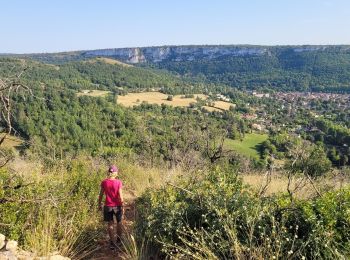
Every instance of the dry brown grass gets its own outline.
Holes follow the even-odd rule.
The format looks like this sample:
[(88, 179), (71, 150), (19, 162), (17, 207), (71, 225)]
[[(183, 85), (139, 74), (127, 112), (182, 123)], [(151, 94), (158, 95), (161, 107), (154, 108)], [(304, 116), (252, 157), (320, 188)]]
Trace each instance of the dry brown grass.
[[(184, 98), (183, 95), (174, 95), (172, 101), (167, 100), (168, 95), (158, 92), (143, 92), (139, 93), (130, 93), (124, 96), (118, 96), (118, 103), (124, 106), (129, 107), (140, 105), (143, 101), (152, 104), (157, 104), (159, 105), (164, 104), (172, 106), (187, 107), (192, 103), (196, 103), (198, 98), (205, 100), (209, 97), (203, 94), (195, 94), (193, 98)], [(217, 111), (228, 110), (231, 106), (235, 106), (235, 104), (227, 102), (221, 101), (216, 101), (214, 107), (204, 106), (208, 111)]]
[(230, 110), (228, 109), (232, 106), (235, 107), (236, 105), (232, 103), (223, 101), (215, 101), (214, 106), (214, 108), (225, 110)]
[(78, 96), (83, 96), (100, 97), (104, 97), (111, 93), (110, 91), (96, 90), (82, 90), (82, 92), (78, 92), (77, 95)]
[(164, 104), (172, 106), (188, 107), (191, 103), (197, 103), (196, 98), (198, 97), (202, 99), (207, 99), (207, 96), (203, 94), (196, 94), (195, 93), (194, 98), (182, 98), (183, 95), (177, 95), (173, 96), (173, 100), (168, 102), (167, 98), (169, 95), (158, 92), (143, 92), (139, 93), (130, 93), (124, 96), (118, 96), (118, 103), (122, 105), (127, 107), (131, 107), (136, 105), (140, 105), (142, 102), (146, 102), (152, 104), (157, 104), (159, 105)]
[(105, 63), (113, 65), (119, 65), (125, 67), (133, 67), (132, 65), (124, 63), (120, 61), (114, 59), (102, 57), (97, 57), (99, 58), (95, 58), (87, 61), (87, 62), (92, 63), (99, 61), (105, 62)]
[(213, 107), (207, 106), (203, 106), (203, 109), (204, 107), (207, 111), (211, 112), (216, 111), (220, 111), (218, 112), (223, 111), (221, 109)]
[[(21, 145), (23, 142), (24, 141), (19, 138), (11, 135), (12, 136), (7, 136), (2, 144), (2, 146), (0, 147), (7, 148), (15, 148), (17, 146)], [(0, 133), (0, 139), (5, 135), (2, 133)]]
[[(278, 176), (277, 175), (272, 177), (272, 180), (267, 190), (268, 195), (269, 194), (274, 194), (284, 192), (288, 191), (287, 190), (287, 185), (288, 181), (286, 177)], [(265, 183), (266, 180), (264, 175), (260, 174), (251, 174), (247, 175), (243, 175), (242, 178), (244, 183), (249, 185), (258, 190), (261, 186), (261, 185)]]
[(120, 170), (120, 177), (123, 181), (126, 188), (129, 192), (129, 194), (126, 193), (126, 199), (131, 198), (127, 197), (131, 194), (134, 196), (140, 196), (148, 188), (158, 188), (166, 184), (167, 181), (175, 180), (179, 176), (183, 175), (182, 169), (162, 169), (151, 167), (138, 165), (137, 163), (131, 163), (127, 160), (123, 159), (119, 159), (117, 163)]
[[(287, 187), (288, 181), (287, 177), (279, 174), (272, 175), (272, 179), (267, 189), (266, 194), (269, 195), (281, 193), (287, 193)], [(349, 182), (347, 181), (343, 183), (336, 179), (329, 177), (324, 177), (315, 182), (317, 189), (322, 191), (336, 189), (342, 188), (340, 187), (344, 185), (349, 185)], [(250, 185), (254, 189), (258, 190), (266, 183), (266, 179), (264, 175), (256, 173), (257, 174), (251, 174), (243, 175), (242, 178), (244, 183)], [(301, 198), (308, 198), (312, 196), (316, 195), (316, 191), (309, 182), (305, 179), (305, 185), (303, 186), (295, 192), (295, 196)], [(294, 190), (296, 183), (301, 179), (295, 179), (291, 186)]]

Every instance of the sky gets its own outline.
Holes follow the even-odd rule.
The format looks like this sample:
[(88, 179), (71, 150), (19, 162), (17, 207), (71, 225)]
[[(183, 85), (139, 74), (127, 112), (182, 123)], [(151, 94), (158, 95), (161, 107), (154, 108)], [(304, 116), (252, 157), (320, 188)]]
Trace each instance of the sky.
[(0, 0), (0, 53), (34, 53), (97, 49), (109, 48), (201, 44), (242, 44), (275, 45), (334, 44), (350, 44), (350, 0), (344, 0), (166, 0)]

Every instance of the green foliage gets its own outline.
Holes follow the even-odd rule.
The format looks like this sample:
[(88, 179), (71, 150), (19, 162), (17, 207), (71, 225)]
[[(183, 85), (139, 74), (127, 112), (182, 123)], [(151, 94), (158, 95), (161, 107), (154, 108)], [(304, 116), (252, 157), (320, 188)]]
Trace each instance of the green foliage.
[(1, 221), (0, 232), (10, 239), (18, 240), (20, 244), (26, 248), (35, 252), (41, 256), (57, 250), (66, 256), (77, 257), (85, 251), (92, 250), (97, 233), (96, 229), (99, 225), (97, 206), (98, 189), (100, 181), (103, 177), (102, 172), (92, 170), (87, 164), (80, 161), (72, 161), (71, 164), (54, 168), (42, 173), (28, 173), (24, 176), (11, 173), (4, 169), (0, 169), (0, 217)]
[(326, 50), (300, 51), (302, 52), (294, 51), (295, 47), (291, 46), (279, 47), (267, 47), (265, 46), (260, 48), (268, 49), (266, 53), (261, 55), (230, 55), (224, 56), (214, 59), (210, 59), (198, 57), (194, 60), (188, 61), (181, 61), (167, 60), (149, 65), (174, 72), (187, 77), (195, 78), (199, 81), (204, 81), (210, 83), (224, 84), (234, 87), (254, 89), (268, 88), (270, 89), (303, 91), (307, 90), (320, 91), (349, 92), (350, 68), (350, 53), (342, 46), (328, 46)]
[(350, 191), (346, 189), (327, 193), (321, 197), (308, 201), (299, 201), (293, 204), (281, 197), (274, 197), (264, 200), (257, 198), (255, 194), (242, 185), (236, 174), (230, 170), (216, 169), (195, 182), (187, 181), (180, 183), (176, 186), (170, 185), (158, 190), (150, 190), (139, 199), (137, 204), (139, 214), (136, 227), (140, 236), (150, 241), (153, 247), (159, 247), (164, 254), (177, 258), (209, 259), (240, 259), (244, 257), (271, 259), (328, 259), (346, 257), (350, 255), (349, 233), (350, 221), (349, 211)]
[(245, 134), (244, 138), (241, 139), (243, 140), (235, 140), (227, 139), (225, 143), (228, 149), (229, 148), (234, 150), (246, 156), (254, 158), (259, 159), (259, 153), (258, 153), (260, 145), (266, 140), (268, 136), (265, 134), (249, 133), (251, 134)]

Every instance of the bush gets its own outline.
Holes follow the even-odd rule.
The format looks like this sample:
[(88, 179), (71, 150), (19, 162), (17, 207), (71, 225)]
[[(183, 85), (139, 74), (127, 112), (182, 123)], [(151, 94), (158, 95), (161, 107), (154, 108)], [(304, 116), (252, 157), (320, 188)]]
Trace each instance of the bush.
[(148, 191), (137, 203), (137, 207), (139, 215), (136, 225), (137, 234), (148, 241), (155, 248), (160, 248), (163, 254), (176, 258), (193, 259), (240, 259), (244, 258), (263, 259), (332, 259), (347, 258), (350, 253), (349, 241), (350, 223), (350, 189), (328, 193), (321, 197), (310, 201), (299, 201), (292, 204), (282, 196), (260, 199), (249, 188), (244, 186), (235, 173), (229, 170), (215, 169), (201, 179), (194, 182), (184, 181), (175, 186), (169, 185), (161, 189)]
[(23, 175), (11, 174), (5, 169), (0, 170), (0, 217), (1, 221), (0, 232), (4, 234), (11, 239), (17, 240), (27, 249), (44, 256), (53, 251), (58, 251), (62, 254), (76, 259), (79, 254), (79, 258), (83, 251), (87, 254), (91, 250), (96, 249), (95, 240), (100, 221), (97, 209), (97, 200), (100, 182), (104, 174), (100, 171), (93, 170), (85, 163), (81, 161), (74, 161), (67, 165), (50, 169), (46, 172)]

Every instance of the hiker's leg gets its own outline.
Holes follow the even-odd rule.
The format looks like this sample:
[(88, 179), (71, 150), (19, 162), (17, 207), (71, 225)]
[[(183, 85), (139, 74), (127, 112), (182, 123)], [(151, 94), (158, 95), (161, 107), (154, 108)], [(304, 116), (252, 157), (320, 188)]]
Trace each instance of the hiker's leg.
[(118, 222), (120, 223), (117, 223), (117, 239), (120, 240), (122, 236), (123, 231), (123, 227), (122, 222)]
[(104, 209), (104, 221), (107, 222), (107, 231), (109, 235), (111, 241), (113, 241), (115, 239), (114, 230), (114, 224), (113, 215), (113, 211), (109, 208), (105, 206)]
[(110, 240), (110, 241), (114, 241), (115, 237), (114, 232), (114, 221), (112, 220), (113, 221), (109, 221), (107, 225), (109, 227), (107, 227)]
[(117, 225), (117, 241), (120, 241), (122, 236), (123, 230), (122, 217), (123, 219), (123, 209), (122, 207), (118, 207), (118, 210), (116, 215)]

